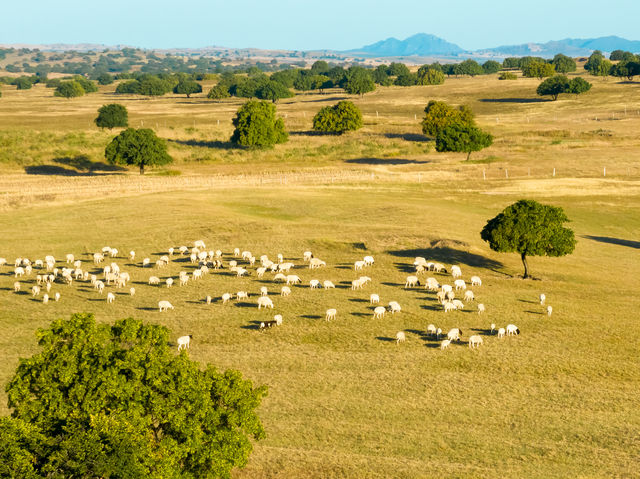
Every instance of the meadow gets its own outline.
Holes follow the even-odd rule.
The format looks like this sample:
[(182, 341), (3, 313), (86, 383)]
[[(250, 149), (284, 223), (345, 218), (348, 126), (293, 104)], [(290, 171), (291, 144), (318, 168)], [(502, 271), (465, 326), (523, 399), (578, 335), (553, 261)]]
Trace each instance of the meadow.
[[(136, 297), (119, 290), (113, 305), (81, 282), (54, 286), (62, 300), (45, 305), (26, 294), (13, 294), (12, 266), (0, 266), (0, 383), (6, 384), (20, 359), (37, 351), (35, 329), (78, 311), (93, 311), (100, 322), (131, 316), (169, 327), (174, 337), (193, 333), (191, 359), (239, 370), (257, 384), (267, 384), (270, 391), (259, 411), (268, 437), (256, 444), (247, 469), (236, 471), (233, 477), (638, 477), (640, 441), (640, 327), (637, 322), (640, 284), (640, 183), (636, 155), (640, 122), (637, 85), (595, 79), (593, 90), (579, 99), (567, 96), (555, 102), (537, 101), (533, 93), (538, 80), (502, 81), (489, 77), (450, 79), (441, 87), (383, 88), (354, 101), (364, 110), (365, 128), (341, 137), (310, 135), (311, 118), (317, 109), (344, 96), (340, 91), (301, 96), (277, 103), (292, 136), (287, 144), (262, 152), (230, 148), (231, 118), (241, 102), (169, 96), (151, 100), (114, 96), (111, 88), (71, 101), (51, 97), (51, 91), (38, 86), (26, 92), (4, 88), (0, 104), (0, 256), (40, 258), (49, 253), (60, 259), (70, 252), (89, 264), (91, 254), (106, 245), (120, 249), (119, 264), (131, 274)], [(531, 258), (529, 263), (536, 280), (522, 281), (518, 255), (493, 253), (478, 235), (487, 220), (521, 197), (564, 207), (579, 242), (573, 255), (561, 258)], [(223, 252), (226, 263), (235, 247), (274, 258), (278, 252), (295, 263), (302, 283), (285, 299), (270, 278), (236, 278), (224, 269), (183, 287), (147, 286), (149, 274), (166, 277), (195, 267), (179, 258), (166, 269), (142, 268), (139, 260), (200, 239)], [(113, 134), (91, 126), (97, 107), (114, 100), (128, 106), (132, 126), (152, 126), (169, 144), (176, 161), (164, 174), (138, 175), (101, 166), (103, 147)], [(430, 98), (472, 106), (479, 123), (496, 137), (495, 145), (462, 163), (463, 155), (436, 153), (420, 132), (419, 118)], [(443, 313), (432, 292), (402, 288), (416, 256), (461, 266), (465, 280), (477, 273), (484, 283), (473, 291), (488, 310), (479, 316), (472, 302), (462, 311)], [(485, 345), (472, 351), (464, 341), (443, 352), (425, 330), (431, 322), (445, 331), (458, 326), (467, 340), (471, 333), (484, 335)], [(354, 261), (373, 254), (377, 263), (365, 271), (373, 283), (361, 291), (350, 290)], [(368, 299), (372, 292), (401, 304), (403, 312), (374, 321)], [(249, 301), (206, 304), (204, 298), (244, 290), (251, 294)], [(520, 336), (500, 339), (490, 333), (489, 325), (518, 324)], [(258, 311), (255, 302), (260, 286), (269, 287), (275, 310)], [(301, 253), (308, 250), (327, 262), (326, 270), (304, 269)], [(285, 317), (283, 326), (260, 333), (256, 324), (278, 313)], [(308, 281), (332, 279), (336, 290), (309, 290)], [(555, 312), (548, 318), (536, 298), (543, 291)], [(170, 299), (176, 310), (160, 314), (156, 307), (159, 299)], [(325, 322), (324, 313), (330, 306), (339, 310), (336, 321)], [(397, 331), (406, 331), (407, 343), (395, 345)], [(135, 264), (122, 256), (131, 249), (137, 251)], [(5, 394), (0, 395), (0, 412), (8, 414)], [(440, 282), (452, 282), (449, 275), (435, 275)]]

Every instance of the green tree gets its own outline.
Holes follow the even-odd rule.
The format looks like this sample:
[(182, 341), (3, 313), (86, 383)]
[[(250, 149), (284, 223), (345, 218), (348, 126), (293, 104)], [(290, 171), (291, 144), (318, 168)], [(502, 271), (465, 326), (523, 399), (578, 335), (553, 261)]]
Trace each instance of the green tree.
[(468, 75), (473, 77), (477, 75), (482, 75), (484, 72), (483, 68), (474, 60), (468, 59), (458, 64), (454, 67), (456, 75)]
[(128, 127), (128, 112), (125, 106), (118, 104), (108, 104), (102, 106), (98, 111), (98, 117), (94, 120), (97, 126), (101, 128), (107, 128), (111, 129), (117, 127)]
[(496, 61), (492, 60), (489, 60), (482, 64), (482, 67), (485, 74), (493, 74), (498, 73), (501, 69), (502, 67), (500, 63)]
[(569, 79), (564, 75), (556, 75), (543, 81), (537, 88), (536, 93), (541, 96), (550, 95), (553, 101), (557, 100), (558, 96), (563, 93), (567, 92), (569, 85)]
[(220, 99), (227, 98), (231, 96), (228, 90), (227, 86), (219, 82), (218, 84), (211, 88), (207, 95), (208, 98), (213, 99)]
[(469, 160), (471, 153), (475, 151), (479, 151), (490, 146), (493, 142), (493, 136), (474, 126), (468, 124), (454, 123), (439, 131), (436, 137), (436, 151), (441, 152), (463, 152), (467, 153), (467, 160)]
[(323, 60), (316, 60), (311, 67), (311, 71), (313, 74), (322, 75), (326, 74), (330, 69), (331, 68), (327, 62)]
[(57, 88), (63, 80), (56, 78), (54, 79), (48, 79), (45, 84), (46, 88)]
[(288, 139), (288, 135), (285, 130), (282, 118), (276, 118), (276, 109), (274, 105), (265, 101), (249, 101), (242, 106), (238, 111), (233, 121), (235, 129), (230, 141), (240, 146), (261, 148), (273, 146), (274, 144), (285, 143)]
[(577, 67), (576, 62), (571, 58), (562, 54), (558, 54), (553, 58), (552, 63), (555, 67), (555, 71), (559, 73), (564, 74), (576, 71)]
[(523, 76), (531, 78), (538, 78), (540, 79), (553, 76), (555, 72), (554, 65), (543, 61), (534, 60), (526, 64), (522, 69)]
[(388, 71), (388, 66), (383, 64), (378, 66), (373, 70), (372, 74), (372, 78), (376, 84), (384, 86), (389, 86), (393, 84), (393, 80), (389, 78)]
[(17, 88), (17, 90), (24, 90), (31, 89), (33, 85), (33, 82), (31, 78), (27, 77), (19, 77), (14, 80), (13, 83)]
[(79, 83), (82, 87), (85, 93), (93, 93), (98, 91), (96, 84), (92, 81), (80, 75), (74, 75), (73, 80)]
[(68, 81), (62, 81), (59, 85), (54, 92), (54, 96), (66, 98), (71, 98), (83, 96), (85, 92), (81, 84), (74, 80)]
[(409, 74), (404, 74), (397, 76), (394, 82), (394, 85), (401, 86), (414, 86), (417, 84), (418, 80), (417, 74), (413, 73), (407, 73)]
[(590, 56), (588, 60), (584, 65), (584, 69), (590, 72), (595, 75), (593, 71), (598, 69), (599, 66), (605, 59), (601, 51), (595, 50)]
[(137, 80), (129, 80), (119, 84), (116, 88), (115, 92), (118, 94), (140, 94), (140, 82)]
[(520, 68), (520, 58), (514, 57), (509, 57), (504, 59), (502, 64), (503, 68)]
[(219, 372), (211, 366), (202, 368), (185, 353), (177, 355), (168, 346), (169, 331), (163, 326), (145, 324), (133, 319), (121, 320), (112, 325), (96, 323), (92, 314), (74, 314), (70, 320), (56, 320), (46, 329), (37, 331), (42, 352), (22, 361), (7, 388), (12, 417), (0, 419), (0, 476), (30, 479), (50, 477), (89, 478), (147, 477), (157, 479), (172, 477), (230, 477), (232, 468), (245, 466), (252, 448), (251, 438), (260, 439), (266, 434), (255, 412), (267, 390), (264, 386), (255, 388), (236, 371)]
[(186, 79), (180, 81), (173, 89), (173, 93), (178, 94), (185, 94), (188, 99), (192, 93), (198, 93), (202, 92), (202, 88), (201, 84), (195, 81)]
[(161, 96), (171, 91), (172, 86), (166, 81), (158, 77), (154, 76), (147, 76), (139, 80), (139, 94), (147, 96)]
[(128, 128), (123, 131), (110, 142), (105, 151), (105, 157), (110, 164), (138, 166), (140, 170), (140, 174), (144, 174), (145, 166), (160, 166), (173, 162), (172, 157), (168, 155), (166, 142), (156, 136), (153, 130), (149, 129), (138, 129)]
[(444, 102), (431, 100), (425, 109), (425, 116), (421, 123), (423, 133), (428, 136), (432, 137), (436, 137), (439, 131), (453, 124), (458, 124), (475, 126), (472, 111), (466, 106), (462, 106), (455, 108)]
[(349, 101), (340, 101), (335, 105), (322, 108), (313, 118), (313, 130), (318, 131), (343, 134), (346, 131), (355, 131), (363, 126), (363, 118), (360, 109), (353, 103)]
[(629, 62), (621, 61), (611, 67), (610, 72), (611, 75), (616, 77), (623, 78), (627, 78), (628, 81), (633, 81), (633, 77), (640, 74), (640, 62), (630, 61)]
[(408, 75), (411, 73), (410, 72), (408, 68), (405, 64), (401, 63), (392, 62), (389, 66), (387, 70), (388, 75), (393, 76), (399, 76)]
[(445, 76), (441, 69), (435, 68), (431, 66), (423, 66), (418, 69), (417, 75), (417, 85), (436, 85), (443, 84), (445, 80)]
[(517, 78), (518, 78), (516, 74), (512, 72), (505, 71), (505, 72), (500, 73), (499, 77), (497, 78), (500, 80), (517, 80)]
[(566, 92), (577, 95), (584, 93), (590, 90), (592, 86), (592, 84), (580, 77), (577, 77), (570, 80)]
[(361, 67), (350, 67), (347, 71), (342, 85), (345, 91), (350, 94), (357, 94), (362, 97), (365, 93), (370, 92), (375, 90), (375, 84), (369, 71)]
[(107, 85), (111, 84), (115, 81), (114, 80), (113, 76), (108, 73), (104, 72), (106, 73), (101, 73), (97, 78), (98, 83), (101, 85)]
[(260, 86), (256, 92), (256, 97), (263, 100), (269, 100), (275, 103), (280, 99), (285, 98), (290, 98), (294, 96), (293, 92), (290, 91), (286, 86), (279, 82), (273, 81), (269, 79), (269, 80), (262, 84)]
[(481, 238), (488, 243), (491, 249), (498, 252), (516, 252), (520, 254), (524, 269), (524, 278), (530, 278), (526, 256), (543, 256), (558, 257), (573, 253), (576, 242), (572, 229), (563, 227), (563, 223), (569, 221), (562, 208), (541, 204), (532, 200), (521, 200), (509, 206), (501, 213), (494, 218), (489, 220), (481, 232)]
[(292, 88), (295, 80), (299, 74), (298, 70), (292, 69), (288, 69), (286, 70), (282, 70), (274, 73), (270, 76), (270, 80), (278, 82), (282, 84), (288, 88)]

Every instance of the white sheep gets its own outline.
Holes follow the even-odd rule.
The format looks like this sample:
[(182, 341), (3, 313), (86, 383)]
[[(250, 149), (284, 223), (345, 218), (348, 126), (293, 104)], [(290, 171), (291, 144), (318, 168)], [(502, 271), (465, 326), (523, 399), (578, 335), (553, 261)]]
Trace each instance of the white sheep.
[(453, 303), (449, 301), (445, 301), (442, 303), (444, 312), (446, 313), (448, 312), (456, 309)]
[(266, 296), (268, 295), (268, 291), (267, 287), (263, 286), (260, 289), (261, 296)]
[(451, 273), (453, 278), (458, 278), (462, 276), (461, 269), (458, 265), (453, 265), (451, 268)]
[(356, 270), (356, 271), (364, 269), (365, 263), (364, 261), (356, 261), (354, 264), (354, 270)]
[(69, 264), (74, 262), (75, 260), (75, 258), (73, 254), (67, 254), (66, 257), (66, 263)]
[(95, 253), (94, 252), (93, 257), (94, 264), (98, 264), (104, 261), (104, 255), (100, 253)]
[(14, 292), (20, 292), (21, 288), (21, 286), (20, 282), (16, 281), (13, 286), (14, 286)]
[(164, 300), (158, 302), (159, 311), (161, 312), (165, 311), (164, 312), (168, 311), (168, 309), (174, 309), (174, 306), (168, 301), (164, 301)]
[(204, 241), (202, 240), (198, 240), (194, 241), (194, 246), (195, 248), (206, 249), (206, 246)]
[(519, 328), (516, 325), (512, 324), (508, 324), (506, 327), (506, 334), (507, 336), (518, 335), (520, 332)]
[(4, 258), (0, 257), (0, 266), (3, 266), (7, 264), (7, 262), (6, 258)]
[(482, 282), (480, 277), (478, 276), (472, 276), (470, 280), (472, 286), (482, 286)]
[(274, 307), (272, 300), (268, 297), (259, 297), (258, 300), (258, 309), (260, 309), (263, 307), (268, 308), (266, 307), (273, 309)]
[(35, 284), (32, 288), (32, 296), (35, 297), (39, 295), (40, 293), (40, 287), (36, 285)]
[(447, 334), (447, 338), (451, 341), (455, 340), (460, 341), (462, 332), (459, 328), (452, 328)]
[(377, 304), (380, 302), (380, 298), (378, 294), (373, 293), (373, 294), (370, 295), (370, 304)]
[(309, 268), (311, 269), (315, 269), (321, 267), (326, 267), (326, 262), (317, 258), (311, 258), (309, 261)]
[(467, 301), (473, 301), (475, 300), (475, 296), (473, 291), (471, 290), (467, 290), (464, 295), (464, 300)]
[(49, 296), (48, 294), (44, 294), (43, 297), (43, 304), (48, 304), (49, 300)]
[(191, 335), (185, 335), (187, 336), (182, 336), (178, 338), (177, 337), (178, 352), (182, 349), (189, 349), (190, 345), (190, 340), (194, 337)]
[(166, 264), (163, 260), (159, 259), (155, 262), (156, 267), (159, 269), (165, 268)]
[(249, 251), (243, 251), (241, 255), (241, 257), (243, 260), (247, 260), (253, 256), (251, 252)]
[(131, 287), (129, 291), (130, 292), (130, 296), (135, 296), (136, 292), (136, 291), (135, 287)]
[(156, 276), (150, 276), (148, 282), (149, 285), (158, 285), (160, 281), (160, 279)]
[(383, 306), (379, 306), (375, 308), (374, 311), (373, 319), (382, 319), (384, 316), (386, 312), (386, 308)]
[(420, 285), (419, 279), (416, 275), (411, 275), (406, 278), (405, 287), (405, 288), (414, 287), (417, 285)]
[(209, 295), (207, 295), (205, 299), (206, 304), (210, 305), (212, 301), (212, 297)]
[(336, 309), (332, 308), (331, 309), (327, 309), (325, 318), (327, 322), (333, 319), (336, 319), (337, 311)]
[(503, 328), (499, 328), (497, 332), (498, 339), (499, 338), (501, 338), (505, 336), (505, 329)]
[(335, 289), (335, 285), (332, 281), (328, 280), (324, 280), (326, 281), (323, 281), (323, 288), (326, 289)]
[(165, 284), (166, 282), (166, 287), (169, 288), (173, 285), (174, 282), (173, 278), (170, 277), (166, 279)]
[(287, 275), (286, 278), (286, 283), (287, 285), (292, 284), (298, 284), (302, 281), (301, 280), (297, 275)]
[(483, 314), (481, 313), (485, 312), (485, 305), (483, 303), (479, 303), (478, 306), (478, 314)]
[(321, 287), (321, 285), (320, 281), (316, 279), (311, 279), (309, 285), (310, 283), (310, 289), (317, 289)]
[(464, 280), (460, 279), (456, 279), (454, 282), (454, 286), (456, 291), (461, 290), (459, 289), (466, 290), (466, 284)]
[(59, 301), (61, 296), (59, 292), (56, 292), (54, 296), (54, 300), (57, 302)]
[(115, 295), (113, 293), (109, 292), (106, 297), (107, 303), (113, 303), (115, 299)]
[(427, 327), (427, 332), (430, 336), (434, 336), (435, 335), (437, 330), (436, 329), (435, 325), (431, 324), (430, 323)]
[(469, 339), (469, 347), (474, 349), (478, 347), (483, 344), (483, 340), (481, 336), (479, 335), (471, 335)]
[(430, 291), (436, 291), (441, 287), (436, 279), (432, 277), (428, 277), (425, 284), (425, 288), (429, 290)]
[(441, 350), (447, 349), (450, 345), (452, 340), (446, 339), (442, 341), (440, 347)]
[(282, 286), (281, 291), (281, 296), (285, 297), (290, 295), (291, 294), (291, 290), (290, 287), (286, 286)]
[(176, 250), (172, 247), (171, 247), (169, 248), (168, 249), (168, 254), (169, 256), (173, 256), (173, 255), (175, 251)]
[(547, 315), (550, 317), (552, 314), (553, 309), (552, 306), (548, 305), (547, 308)]
[(82, 261), (80, 260), (75, 260), (73, 264), (74, 266), (74, 268), (81, 268), (82, 266)]
[(264, 275), (266, 271), (266, 268), (264, 267), (260, 267), (256, 269), (256, 274), (257, 278), (262, 278)]
[(186, 254), (189, 250), (189, 248), (187, 246), (183, 245), (179, 247), (178, 250), (182, 255)]
[(221, 297), (223, 304), (225, 304), (230, 301), (230, 300), (232, 297), (233, 296), (229, 293), (223, 293)]
[(442, 304), (445, 302), (446, 298), (446, 293), (443, 291), (438, 291), (436, 295), (437, 300)]
[(546, 296), (544, 293), (541, 293), (539, 297), (540, 305), (544, 305), (545, 304)]
[(366, 266), (371, 266), (374, 264), (374, 260), (373, 256), (365, 256), (363, 259), (364, 262)]
[(136, 255), (135, 251), (131, 250), (129, 253), (129, 259), (130, 261), (134, 261), (135, 259), (135, 255)]
[(403, 331), (399, 331), (396, 335), (396, 342), (397, 346), (400, 342), (405, 342), (406, 340), (406, 336), (404, 332)]
[(445, 292), (445, 294), (453, 291), (453, 287), (451, 285), (447, 284), (443, 284), (442, 286), (441, 284), (441, 291)]
[(248, 292), (244, 291), (238, 291), (236, 294), (236, 298), (237, 300), (244, 299), (248, 299), (249, 297), (249, 296)]
[(23, 267), (17, 266), (19, 267), (15, 267), (14, 272), (15, 277), (21, 277), (25, 274), (25, 270)]
[(248, 274), (248, 270), (244, 268), (240, 267), (238, 269), (237, 267), (236, 275), (237, 277), (241, 277), (246, 275)]
[(306, 262), (310, 261), (313, 257), (313, 255), (311, 251), (305, 251), (303, 254), (303, 261)]
[(146, 267), (146, 266), (150, 265), (150, 258), (144, 258), (142, 262), (142, 267)]
[(455, 293), (452, 291), (448, 291), (445, 296), (448, 301), (453, 301), (455, 298)]
[(362, 288), (364, 284), (360, 279), (357, 279), (352, 281), (352, 290), (361, 289), (363, 289)]
[(192, 275), (192, 279), (195, 281), (202, 278), (202, 270), (198, 269), (198, 270), (193, 271)]
[(490, 331), (492, 335), (493, 334), (495, 330), (496, 325), (494, 324), (496, 323), (491, 323), (490, 327)]
[(283, 321), (283, 316), (279, 314), (274, 316), (274, 320), (278, 326), (282, 325)]
[(233, 255), (235, 257), (241, 256), (240, 255), (240, 249), (238, 248), (234, 248)]
[(401, 308), (398, 302), (394, 301), (390, 301), (388, 305), (391, 313), (394, 314), (401, 311)]
[(47, 292), (50, 292), (51, 288), (51, 283), (49, 282), (47, 282), (45, 286)]
[(442, 334), (442, 329), (440, 328), (439, 327), (436, 331), (436, 339), (440, 339), (439, 338)]
[(453, 305), (456, 310), (462, 310), (464, 309), (464, 305), (463, 302), (457, 299), (454, 299), (452, 302)]

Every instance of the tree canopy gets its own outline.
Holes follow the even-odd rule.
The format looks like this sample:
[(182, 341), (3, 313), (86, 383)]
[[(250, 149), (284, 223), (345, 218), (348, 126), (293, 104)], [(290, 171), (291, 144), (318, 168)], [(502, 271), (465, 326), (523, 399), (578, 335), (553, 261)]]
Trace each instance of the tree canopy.
[(445, 80), (445, 76), (441, 68), (438, 68), (431, 65), (423, 65), (418, 69), (417, 76), (417, 85), (436, 85), (443, 84)]
[(6, 390), (13, 416), (0, 419), (0, 476), (33, 479), (52, 477), (123, 477), (178, 478), (230, 477), (231, 469), (246, 465), (252, 446), (250, 438), (261, 439), (265, 433), (256, 411), (267, 388), (263, 386), (255, 388), (236, 371), (220, 372), (210, 365), (203, 369), (184, 352), (177, 355), (168, 347), (169, 331), (163, 326), (145, 324), (131, 318), (118, 321), (113, 324), (97, 324), (92, 314), (74, 314), (70, 320), (56, 320), (46, 329), (38, 330), (40, 353), (21, 361)]
[(363, 123), (362, 113), (356, 105), (349, 101), (340, 101), (335, 105), (322, 108), (313, 118), (313, 130), (318, 131), (336, 133), (343, 133), (346, 131), (354, 131), (362, 127)]
[(501, 213), (492, 219), (490, 219), (480, 233), (482, 239), (487, 242), (492, 250), (499, 252), (515, 252), (520, 253), (524, 268), (524, 278), (530, 278), (526, 256), (546, 256), (557, 257), (571, 254), (575, 247), (576, 241), (572, 229), (563, 227), (563, 223), (570, 221), (561, 208), (548, 205), (544, 205), (532, 200), (521, 200), (509, 206)]
[(455, 108), (444, 102), (431, 100), (425, 109), (425, 116), (421, 123), (423, 133), (428, 136), (432, 137), (436, 137), (439, 131), (453, 124), (462, 124), (474, 126), (475, 124), (471, 110), (466, 106), (462, 106)]
[(227, 86), (219, 82), (218, 84), (211, 88), (207, 95), (208, 98), (213, 99), (220, 99), (227, 98), (231, 96), (228, 90)]
[(347, 93), (352, 94), (358, 94), (362, 97), (365, 93), (375, 91), (375, 84), (369, 71), (361, 67), (351, 67), (346, 72), (342, 86)]
[(198, 93), (202, 92), (202, 85), (194, 80), (186, 79), (182, 79), (173, 89), (173, 93), (178, 94), (185, 94), (188, 99), (192, 93)]
[(572, 93), (577, 95), (588, 91), (591, 87), (591, 83), (579, 77), (574, 78), (570, 80), (565, 75), (556, 75), (543, 81), (536, 90), (537, 94), (541, 96), (550, 95), (554, 101), (557, 100), (558, 96), (563, 93)]
[(62, 81), (58, 86), (54, 92), (54, 96), (66, 98), (71, 98), (83, 96), (85, 93), (85, 91), (81, 85), (81, 84), (74, 80), (68, 81)]
[(441, 152), (463, 152), (467, 153), (467, 160), (469, 159), (472, 152), (481, 150), (490, 146), (493, 142), (493, 136), (470, 124), (454, 123), (438, 131), (436, 138), (436, 151)]
[(553, 76), (555, 72), (554, 65), (543, 61), (533, 60), (522, 67), (523, 76), (532, 78), (536, 77), (540, 79)]
[(111, 164), (138, 166), (140, 170), (140, 174), (144, 174), (145, 166), (159, 166), (171, 163), (173, 159), (167, 152), (167, 146), (165, 141), (157, 137), (152, 129), (138, 129), (128, 128), (123, 131), (110, 142), (105, 151), (105, 158)]
[(286, 142), (289, 136), (285, 130), (282, 118), (276, 118), (276, 107), (271, 103), (264, 101), (247, 101), (238, 111), (233, 120), (233, 125), (236, 127), (230, 140), (234, 143), (241, 146), (263, 148)]
[(111, 129), (117, 127), (128, 127), (128, 112), (125, 106), (118, 104), (108, 104), (102, 106), (98, 111), (98, 117), (94, 120), (97, 126), (101, 128), (107, 128)]
[(571, 58), (562, 54), (558, 54), (553, 58), (552, 63), (555, 67), (555, 71), (559, 73), (564, 74), (576, 71), (577, 67), (576, 62)]
[(482, 64), (482, 67), (485, 74), (493, 74), (498, 73), (501, 69), (502, 67), (500, 63), (496, 61), (492, 60), (489, 60)]

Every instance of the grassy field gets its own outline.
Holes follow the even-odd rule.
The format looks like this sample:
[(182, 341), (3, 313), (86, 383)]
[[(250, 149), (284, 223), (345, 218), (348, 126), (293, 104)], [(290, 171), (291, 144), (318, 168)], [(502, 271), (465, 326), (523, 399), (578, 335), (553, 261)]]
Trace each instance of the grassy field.
[[(246, 152), (220, 146), (230, 135), (230, 119), (239, 102), (212, 103), (199, 98), (127, 99), (133, 123), (158, 121), (158, 133), (165, 138), (205, 143), (194, 146), (171, 142), (181, 177), (144, 177), (109, 171), (98, 175), (28, 174), (28, 167), (76, 168), (52, 159), (85, 155), (97, 163), (110, 134), (90, 128), (96, 108), (112, 98), (107, 91), (75, 101), (55, 99), (42, 88), (21, 92), (4, 89), (0, 105), (3, 176), (0, 193), (8, 197), (0, 214), (0, 256), (41, 258), (50, 253), (61, 259), (70, 251), (89, 265), (90, 254), (107, 245), (137, 252), (135, 265), (122, 256), (116, 261), (131, 274), (136, 297), (118, 291), (113, 306), (83, 283), (53, 286), (63, 299), (47, 305), (27, 294), (13, 294), (12, 266), (0, 267), (0, 383), (7, 384), (20, 358), (37, 352), (34, 329), (77, 311), (93, 311), (101, 322), (131, 316), (170, 327), (173, 337), (193, 333), (192, 359), (239, 371), (270, 390), (260, 410), (268, 437), (256, 445), (247, 468), (234, 474), (238, 478), (289, 477), (639, 477), (640, 423), (640, 326), (636, 320), (640, 304), (640, 185), (636, 161), (640, 116), (612, 117), (637, 102), (638, 86), (599, 81), (585, 98), (540, 103), (531, 101), (537, 81), (477, 79), (451, 79), (443, 87), (387, 88), (356, 100), (365, 112), (366, 125), (362, 132), (337, 138), (297, 134), (287, 144), (265, 152)], [(478, 236), (486, 221), (515, 200), (525, 197), (564, 207), (579, 242), (573, 255), (562, 258), (532, 258), (529, 264), (538, 280), (522, 281), (518, 255), (492, 253)], [(234, 247), (293, 260), (303, 283), (284, 299), (271, 276), (236, 278), (223, 269), (184, 287), (156, 287), (145, 284), (152, 273), (164, 278), (195, 269), (187, 260), (175, 259), (165, 271), (140, 267), (140, 261), (201, 238), (210, 249), (222, 249), (226, 263)], [(462, 166), (460, 155), (437, 154), (422, 138), (415, 119), (430, 98), (472, 104), (480, 123), (496, 136), (496, 144), (475, 157), (486, 162)], [(479, 316), (471, 303), (462, 312), (442, 313), (432, 292), (402, 288), (415, 256), (461, 265), (464, 279), (479, 274), (484, 285), (473, 290), (488, 312)], [(277, 106), (292, 131), (307, 132), (313, 112), (332, 99), (333, 95), (305, 95)], [(425, 330), (430, 322), (445, 330), (459, 326), (466, 340), (470, 334), (484, 334), (485, 344), (473, 352), (462, 342), (443, 352)], [(350, 291), (354, 262), (371, 253), (377, 264), (364, 272), (373, 282), (362, 291)], [(374, 321), (368, 299), (372, 292), (401, 304), (403, 312)], [(250, 301), (206, 305), (205, 296), (247, 290)], [(501, 340), (490, 334), (490, 324), (517, 323), (523, 334)], [(256, 299), (260, 286), (268, 286), (276, 310), (257, 311)], [(303, 268), (302, 254), (306, 249), (327, 262), (327, 268), (315, 271)], [(283, 326), (260, 334), (255, 324), (277, 313), (284, 315)], [(334, 290), (309, 290), (309, 279), (331, 279), (338, 287)], [(543, 291), (555, 312), (548, 318), (536, 298)], [(158, 300), (170, 299), (176, 310), (160, 314), (156, 309)], [(33, 201), (14, 201), (21, 187), (28, 187)], [(332, 306), (338, 310), (338, 319), (327, 324), (323, 313)], [(246, 183), (211, 176), (219, 174), (245, 175)], [(268, 173), (275, 175), (269, 184), (247, 180)], [(393, 340), (397, 331), (406, 331), (407, 342), (397, 346)], [(496, 97), (529, 101), (487, 102)], [(0, 397), (1, 413), (7, 414), (5, 394)], [(34, 276), (22, 281), (24, 291), (33, 284)], [(300, 175), (282, 185), (283, 174)], [(452, 282), (449, 276), (435, 275), (440, 282)]]

